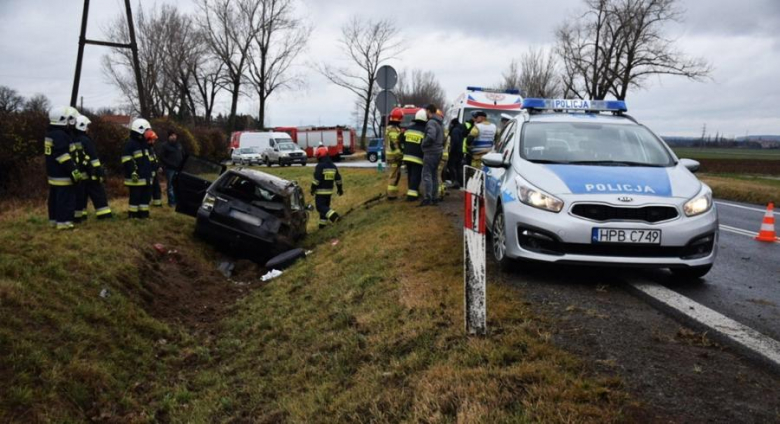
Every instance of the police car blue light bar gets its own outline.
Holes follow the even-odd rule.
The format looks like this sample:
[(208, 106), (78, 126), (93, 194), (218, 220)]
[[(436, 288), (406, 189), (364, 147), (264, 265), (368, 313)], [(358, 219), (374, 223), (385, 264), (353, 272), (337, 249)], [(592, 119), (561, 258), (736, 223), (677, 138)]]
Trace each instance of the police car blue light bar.
[(523, 108), (527, 109), (542, 110), (592, 111), (627, 112), (627, 107), (625, 101), (619, 100), (591, 100), (569, 99), (551, 99), (527, 98), (523, 100)]
[(521, 94), (520, 90), (516, 89), (505, 89), (505, 90), (489, 88), (477, 87), (470, 86), (466, 88), (469, 91), (490, 92), (495, 93), (503, 93), (508, 94), (519, 95)]

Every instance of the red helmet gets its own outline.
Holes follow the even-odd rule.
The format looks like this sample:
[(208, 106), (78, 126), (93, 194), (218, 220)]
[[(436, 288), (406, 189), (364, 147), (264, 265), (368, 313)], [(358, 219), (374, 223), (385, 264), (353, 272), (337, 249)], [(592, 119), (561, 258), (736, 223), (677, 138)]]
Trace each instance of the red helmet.
[(144, 132), (144, 136), (147, 141), (152, 142), (157, 141), (158, 137), (155, 131), (149, 129)]
[(403, 110), (400, 108), (394, 108), (391, 112), (389, 117), (389, 121), (392, 122), (400, 122), (403, 120), (404, 114)]
[(319, 146), (315, 151), (315, 156), (317, 159), (325, 157), (329, 156), (328, 155), (328, 151), (327, 147), (323, 146)]

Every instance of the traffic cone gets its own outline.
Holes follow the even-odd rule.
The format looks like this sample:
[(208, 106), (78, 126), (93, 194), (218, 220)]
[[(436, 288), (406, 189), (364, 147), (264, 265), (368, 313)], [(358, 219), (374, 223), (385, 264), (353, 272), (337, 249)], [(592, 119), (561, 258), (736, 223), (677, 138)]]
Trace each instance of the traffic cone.
[(770, 202), (767, 207), (767, 210), (763, 219), (761, 227), (758, 235), (755, 239), (759, 241), (768, 242), (776, 242), (776, 237), (774, 223), (775, 222), (773, 208), (774, 210), (774, 206), (773, 202)]

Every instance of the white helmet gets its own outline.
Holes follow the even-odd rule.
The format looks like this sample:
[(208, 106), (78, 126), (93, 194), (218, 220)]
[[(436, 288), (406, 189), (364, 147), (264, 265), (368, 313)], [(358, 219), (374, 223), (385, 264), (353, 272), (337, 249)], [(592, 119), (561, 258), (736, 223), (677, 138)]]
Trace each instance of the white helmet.
[(425, 109), (421, 109), (416, 112), (414, 120), (425, 122), (429, 120), (428, 119), (427, 114)]
[(151, 125), (147, 120), (142, 118), (138, 118), (133, 121), (130, 126), (130, 130), (144, 136), (145, 131), (151, 129)]
[(88, 127), (91, 123), (90, 119), (84, 115), (79, 115), (76, 119), (76, 126), (75, 124), (76, 129), (80, 131), (85, 132), (87, 131)]
[(59, 126), (76, 125), (76, 118), (80, 115), (78, 111), (74, 108), (69, 106), (61, 106), (52, 108), (49, 113), (50, 124), (54, 126)]

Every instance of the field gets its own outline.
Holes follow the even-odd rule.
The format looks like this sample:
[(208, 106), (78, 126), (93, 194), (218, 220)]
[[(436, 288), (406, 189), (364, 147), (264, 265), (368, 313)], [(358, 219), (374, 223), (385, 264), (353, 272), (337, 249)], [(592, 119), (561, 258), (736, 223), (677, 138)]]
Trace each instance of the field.
[(717, 148), (690, 148), (676, 147), (672, 149), (679, 158), (702, 159), (732, 159), (765, 160), (780, 160), (780, 150), (776, 149), (739, 149)]
[[(471, 338), (463, 335), (461, 243), (452, 219), (432, 209), (420, 210), (409, 204), (377, 201), (362, 205), (383, 191), (384, 178), (374, 171), (344, 170), (346, 196), (335, 199), (335, 208), (346, 215), (342, 222), (323, 230), (313, 230), (304, 244), (314, 253), (266, 284), (259, 278), (265, 270), (251, 262), (239, 261), (230, 280), (215, 270), (217, 262), (230, 259), (193, 237), (193, 220), (166, 209), (153, 209), (151, 222), (136, 222), (122, 218), (106, 222), (90, 222), (70, 233), (57, 233), (48, 228), (41, 206), (28, 205), (0, 218), (0, 373), (4, 383), (0, 395), (0, 421), (31, 422), (251, 422), (611, 422), (625, 420), (626, 411), (635, 405), (623, 392), (620, 380), (587, 376), (577, 359), (553, 347), (545, 320), (533, 315), (518, 289), (500, 284), (489, 284), (489, 337)], [(306, 188), (312, 169), (275, 169), (271, 171), (299, 181)], [(123, 213), (124, 198), (111, 205)], [(155, 242), (166, 246), (160, 253), (152, 247)]]

